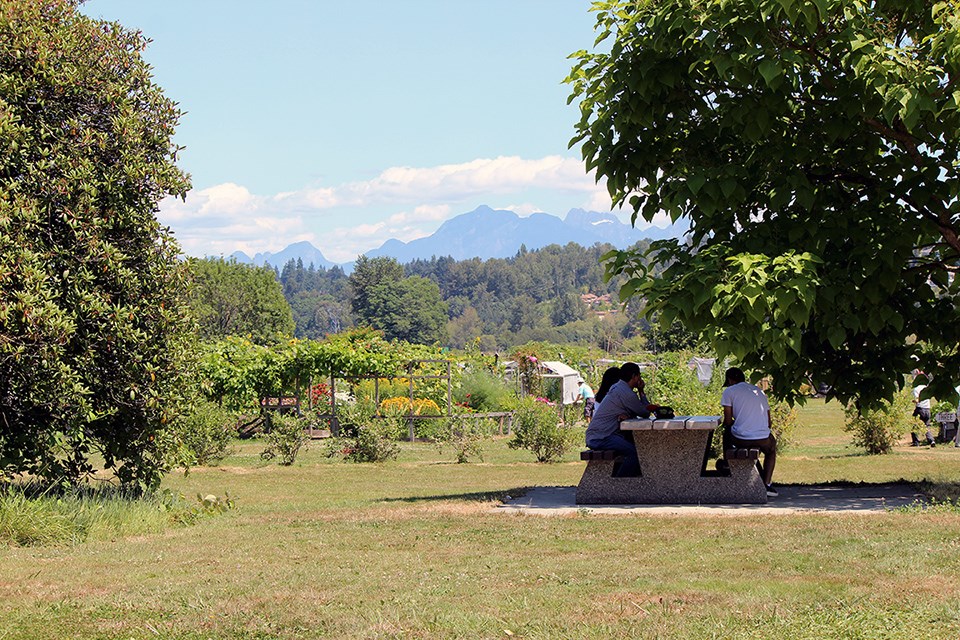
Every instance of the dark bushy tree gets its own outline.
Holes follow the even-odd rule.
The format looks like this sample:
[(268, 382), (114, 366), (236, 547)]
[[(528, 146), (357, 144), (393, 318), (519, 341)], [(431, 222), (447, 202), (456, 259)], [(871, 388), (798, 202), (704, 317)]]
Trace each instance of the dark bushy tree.
[(174, 444), (169, 430), (183, 386), (188, 320), (184, 298), (187, 271), (177, 258), (179, 247), (156, 219), (157, 204), (164, 196), (186, 194), (189, 179), (175, 166), (177, 149), (171, 140), (180, 112), (152, 81), (149, 68), (140, 55), (146, 40), (136, 32), (82, 16), (72, 0), (0, 0), (0, 369), (0, 475), (30, 473), (48, 480), (75, 482), (92, 469), (90, 456), (98, 451), (123, 483), (144, 488), (157, 485)]
[(681, 0), (666, 2), (607, 1), (594, 3), (602, 46), (594, 53), (582, 51), (569, 79), (583, 111), (576, 135), (588, 167), (605, 179), (613, 200), (649, 221), (661, 211), (690, 220), (691, 243), (655, 242), (662, 276), (651, 276), (634, 251), (611, 253), (608, 272), (630, 276), (620, 295), (645, 297), (667, 327), (677, 318), (694, 333), (703, 332), (722, 356), (734, 355), (746, 368), (773, 375), (775, 393), (793, 395), (811, 373), (832, 386), (834, 396), (874, 405), (893, 397), (905, 374), (916, 366), (936, 375), (929, 392), (941, 397), (952, 396), (960, 365), (960, 315), (956, 274), (960, 252), (960, 94), (955, 90), (960, 67), (960, 9), (956, 3), (909, 0)]
[(386, 257), (368, 258), (360, 256), (349, 279), (352, 295), (352, 307), (357, 323), (383, 331), (386, 339), (398, 339), (420, 344), (430, 344), (444, 340), (448, 306), (443, 302), (438, 285), (430, 279), (419, 276), (404, 277), (404, 270), (395, 259)]
[(294, 322), (290, 306), (284, 297), (282, 288), (270, 266), (259, 267), (216, 258), (189, 260), (193, 281), (191, 303), (197, 315), (200, 336), (206, 339), (219, 339), (230, 335), (247, 337), (257, 344), (269, 344), (293, 336)]

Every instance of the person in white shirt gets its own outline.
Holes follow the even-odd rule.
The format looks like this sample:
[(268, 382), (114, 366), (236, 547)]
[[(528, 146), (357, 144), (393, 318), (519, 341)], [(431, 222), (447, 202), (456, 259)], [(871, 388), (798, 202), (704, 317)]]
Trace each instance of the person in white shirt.
[(720, 400), (723, 410), (723, 450), (736, 447), (758, 449), (763, 453), (762, 476), (767, 489), (767, 496), (776, 496), (777, 492), (771, 484), (776, 461), (776, 441), (771, 432), (771, 420), (768, 400), (764, 392), (758, 387), (746, 382), (744, 372), (736, 367), (726, 370), (724, 389)]
[[(931, 403), (929, 398), (924, 399), (920, 399), (921, 394), (927, 385), (921, 384), (913, 387), (913, 392), (915, 408), (912, 415), (920, 419), (923, 423), (926, 429), (926, 440), (928, 445), (935, 448), (935, 440), (929, 427), (931, 418)], [(916, 433), (911, 431), (912, 446), (920, 446), (920, 441)], [(918, 371), (915, 375), (926, 377), (923, 371)]]

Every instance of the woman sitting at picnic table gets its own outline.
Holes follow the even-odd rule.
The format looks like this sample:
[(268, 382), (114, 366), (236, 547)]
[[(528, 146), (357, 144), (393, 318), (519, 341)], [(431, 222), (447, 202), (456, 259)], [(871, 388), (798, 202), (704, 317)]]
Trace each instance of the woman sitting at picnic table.
[(614, 366), (605, 370), (601, 378), (601, 382), (595, 395), (595, 400), (594, 413), (603, 399), (615, 383), (619, 381), (620, 371), (619, 367)]
[(659, 407), (654, 404), (649, 404), (643, 394), (644, 382), (641, 376), (639, 366), (635, 363), (629, 362), (620, 367), (619, 381), (612, 385), (603, 398), (586, 431), (586, 444), (590, 449), (599, 450), (605, 449), (618, 451), (623, 454), (622, 464), (614, 472), (615, 477), (634, 477), (639, 475), (640, 468), (636, 448), (632, 441), (625, 437), (620, 430), (620, 421), (637, 417), (646, 418)]

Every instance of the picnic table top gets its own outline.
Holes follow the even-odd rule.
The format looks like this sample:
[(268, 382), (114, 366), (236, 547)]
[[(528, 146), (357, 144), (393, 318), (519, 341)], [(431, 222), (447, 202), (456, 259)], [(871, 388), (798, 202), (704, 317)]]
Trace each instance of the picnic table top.
[(620, 429), (636, 431), (641, 430), (713, 430), (720, 424), (721, 416), (677, 416), (667, 419), (638, 418), (624, 421), (620, 423)]

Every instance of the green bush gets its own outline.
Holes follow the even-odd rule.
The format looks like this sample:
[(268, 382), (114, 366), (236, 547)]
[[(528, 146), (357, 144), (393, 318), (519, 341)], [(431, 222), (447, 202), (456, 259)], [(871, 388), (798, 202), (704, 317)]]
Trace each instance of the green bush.
[(214, 465), (230, 454), (230, 441), (236, 436), (235, 419), (232, 413), (212, 402), (199, 400), (181, 420), (180, 429), (180, 436), (184, 447), (185, 465)]
[(555, 462), (579, 442), (583, 440), (583, 430), (563, 426), (559, 417), (557, 408), (530, 398), (523, 398), (518, 404), (513, 421), (514, 435), (507, 445), (514, 449), (526, 449), (534, 453), (538, 462)]
[(474, 410), (484, 412), (503, 411), (509, 400), (514, 394), (512, 387), (499, 377), (483, 369), (478, 369), (465, 373), (462, 378), (461, 386), (454, 390), (454, 398), (457, 403), (465, 404)]
[(579, 423), (585, 423), (584, 412), (584, 402), (573, 404), (568, 404), (562, 405), (559, 412), (561, 421), (565, 426), (573, 426)]
[(395, 440), (399, 431), (406, 428), (406, 419), (391, 417), (375, 418), (363, 404), (344, 405), (340, 413), (340, 432), (338, 437), (328, 440), (327, 457), (341, 456), (345, 460), (355, 462), (381, 462), (397, 458), (400, 449)]
[(267, 446), (261, 454), (261, 459), (268, 460), (278, 458), (279, 464), (286, 466), (292, 465), (302, 448), (309, 441), (305, 431), (309, 424), (305, 419), (293, 414), (283, 414), (275, 413), (270, 416), (269, 420), (270, 426), (268, 432), (261, 436), (267, 441)]
[(151, 68), (142, 54), (147, 41), (138, 31), (85, 16), (78, 2), (21, 0), (1, 3), (0, 27), (0, 278), (0, 472), (77, 485), (101, 463), (123, 483), (142, 491), (157, 487), (179, 447), (173, 429), (192, 370), (193, 324), (186, 303), (189, 274), (174, 236), (155, 217), (160, 201), (169, 196), (185, 196), (190, 187), (188, 176), (176, 167), (178, 147), (173, 138), (181, 111), (152, 79)]
[(913, 404), (910, 389), (897, 393), (892, 403), (884, 402), (879, 410), (859, 410), (852, 403), (845, 408), (845, 431), (853, 434), (853, 445), (864, 448), (871, 455), (889, 453), (901, 437), (915, 427), (918, 419), (912, 416)]
[(467, 463), (470, 457), (476, 457), (483, 461), (483, 443), (489, 436), (492, 423), (489, 419), (481, 420), (459, 415), (455, 415), (443, 422), (443, 429), (435, 440), (440, 447), (451, 446), (456, 454), (457, 463)]
[(777, 452), (785, 451), (793, 443), (795, 436), (795, 430), (797, 425), (798, 413), (796, 407), (790, 406), (787, 402), (771, 400), (770, 404), (771, 420), (771, 430), (777, 442)]
[(722, 373), (715, 370), (713, 378), (708, 386), (704, 386), (697, 377), (696, 372), (687, 365), (691, 355), (687, 352), (660, 354), (656, 368), (643, 374), (646, 384), (645, 393), (651, 402), (660, 405), (671, 406), (677, 415), (720, 415), (722, 411), (720, 401), (722, 390)]

